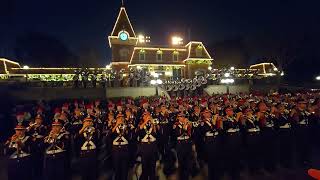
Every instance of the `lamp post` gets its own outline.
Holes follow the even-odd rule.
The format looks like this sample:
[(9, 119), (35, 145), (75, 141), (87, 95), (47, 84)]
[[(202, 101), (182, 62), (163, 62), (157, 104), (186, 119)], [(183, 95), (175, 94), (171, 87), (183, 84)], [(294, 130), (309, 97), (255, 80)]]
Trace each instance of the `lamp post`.
[(220, 83), (223, 84), (227, 85), (226, 86), (227, 93), (228, 95), (230, 90), (229, 89), (229, 85), (234, 83), (236, 81), (234, 79), (230, 78), (224, 78), (222, 79), (221, 79)]
[(158, 90), (158, 85), (161, 85), (163, 83), (161, 79), (155, 79), (157, 80), (152, 80), (151, 79), (150, 84), (155, 86), (156, 88), (156, 96), (158, 96), (159, 95)]

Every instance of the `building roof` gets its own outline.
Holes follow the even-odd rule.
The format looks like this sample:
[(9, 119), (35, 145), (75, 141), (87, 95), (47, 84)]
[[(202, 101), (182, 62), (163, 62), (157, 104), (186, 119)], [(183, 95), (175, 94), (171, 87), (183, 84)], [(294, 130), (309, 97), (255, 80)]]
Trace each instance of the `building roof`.
[(127, 33), (128, 33), (130, 37), (132, 37), (136, 38), (136, 36), (133, 28), (128, 16), (125, 8), (123, 7), (121, 7), (115, 24), (112, 31), (111, 36), (118, 36), (119, 32), (123, 31), (125, 29)]

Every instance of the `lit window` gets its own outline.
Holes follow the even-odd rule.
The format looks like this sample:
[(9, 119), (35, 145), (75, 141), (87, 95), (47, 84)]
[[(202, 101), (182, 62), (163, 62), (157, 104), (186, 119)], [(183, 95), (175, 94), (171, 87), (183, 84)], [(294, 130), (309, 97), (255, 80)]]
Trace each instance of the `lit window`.
[(119, 52), (120, 56), (120, 60), (122, 61), (126, 61), (128, 59), (129, 51), (127, 48), (122, 48), (122, 50), (121, 48)]
[(178, 51), (174, 51), (173, 54), (173, 61), (178, 61), (179, 59), (179, 52)]
[(162, 61), (162, 57), (163, 53), (160, 49), (157, 51), (156, 58), (157, 61)]
[(143, 49), (141, 49), (139, 53), (139, 61), (145, 61), (145, 50)]
[(200, 45), (198, 45), (196, 49), (196, 57), (202, 57), (203, 47)]

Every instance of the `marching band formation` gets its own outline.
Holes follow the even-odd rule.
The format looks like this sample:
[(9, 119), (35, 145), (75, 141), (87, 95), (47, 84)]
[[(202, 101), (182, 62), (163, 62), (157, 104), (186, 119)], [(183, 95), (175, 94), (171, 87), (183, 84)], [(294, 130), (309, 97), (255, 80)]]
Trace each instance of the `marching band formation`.
[(113, 173), (113, 178), (117, 180), (128, 180), (128, 172), (138, 162), (142, 164), (142, 174), (138, 178), (142, 180), (157, 180), (157, 161), (163, 166), (163, 172), (168, 176), (177, 170), (180, 179), (185, 180), (194, 175), (207, 163), (208, 169), (208, 179), (213, 180), (220, 179), (225, 172), (233, 179), (240, 179), (240, 168), (245, 164), (252, 173), (259, 173), (262, 168), (271, 172), (275, 170), (277, 163), (286, 168), (292, 168), (293, 163), (303, 166), (310, 166), (310, 151), (318, 143), (314, 143), (320, 136), (320, 95), (315, 93), (277, 94), (266, 95), (242, 94), (233, 95), (232, 94), (208, 96), (176, 98), (170, 100), (159, 97), (131, 99), (125, 98), (115, 101), (110, 100), (104, 101), (84, 102), (76, 101), (72, 103), (66, 102), (53, 110), (40, 106), (33, 112), (29, 112), (32, 116), (31, 121), (26, 121), (23, 113), (18, 112), (16, 116), (17, 123), (14, 133), (5, 144), (8, 157), (8, 174), (9, 180), (23, 179), (27, 180), (42, 179), (50, 180), (71, 178), (72, 160), (77, 159), (82, 179), (87, 180), (97, 179), (99, 172), (98, 157), (105, 151), (108, 163), (112, 163)]

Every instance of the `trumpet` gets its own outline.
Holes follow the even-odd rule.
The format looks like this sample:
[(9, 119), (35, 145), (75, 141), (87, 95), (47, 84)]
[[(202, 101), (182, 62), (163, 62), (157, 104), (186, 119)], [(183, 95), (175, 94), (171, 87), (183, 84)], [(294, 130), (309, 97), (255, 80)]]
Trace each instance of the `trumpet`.
[(30, 126), (26, 128), (26, 131), (30, 131), (36, 124), (37, 126), (37, 123), (32, 123), (34, 124), (28, 125)]
[(152, 119), (151, 123), (152, 121), (152, 124), (158, 125), (160, 123), (158, 119)]
[(47, 143), (51, 144), (55, 142), (56, 138), (57, 137), (53, 137), (53, 132), (51, 131), (49, 135), (50, 136), (45, 137), (44, 142)]

